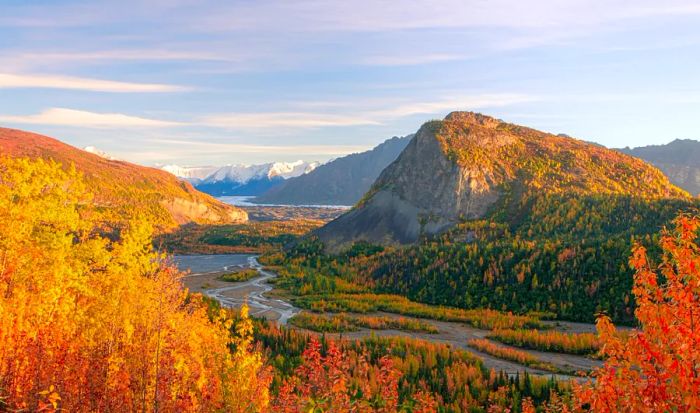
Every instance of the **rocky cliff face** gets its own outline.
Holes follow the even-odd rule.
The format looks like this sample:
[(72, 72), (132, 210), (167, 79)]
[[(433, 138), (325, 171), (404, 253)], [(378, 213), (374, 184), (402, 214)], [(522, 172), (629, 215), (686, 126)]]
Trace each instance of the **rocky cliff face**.
[(189, 184), (164, 171), (106, 158), (72, 147), (52, 138), (19, 130), (0, 128), (0, 164), (2, 156), (51, 159), (61, 163), (66, 167), (73, 165), (82, 173), (95, 196), (95, 202), (105, 207), (114, 208), (125, 213), (147, 215), (155, 226), (164, 230), (178, 225), (192, 222), (201, 223), (226, 223), (243, 222), (248, 219), (245, 211), (223, 203), (208, 195), (197, 191)]
[(656, 162), (651, 162), (668, 176), (673, 183), (686, 190), (696, 196), (700, 197), (700, 166), (671, 164), (668, 164)]
[(665, 145), (654, 145), (643, 147), (617, 149), (622, 152), (646, 160), (661, 169), (670, 179), (675, 184), (696, 196), (700, 196), (700, 142), (695, 140), (685, 139), (683, 140), (677, 139)]
[(643, 197), (688, 197), (687, 193), (673, 186), (660, 171), (639, 160), (602, 147), (565, 136), (557, 136), (506, 123), (490, 117), (470, 112), (454, 112), (442, 120), (424, 124), (399, 157), (382, 172), (370, 190), (354, 209), (314, 232), (332, 250), (339, 250), (359, 240), (388, 245), (413, 243), (422, 236), (437, 234), (453, 226), (461, 220), (484, 218), (498, 212), (514, 213), (531, 197), (539, 193), (574, 194), (625, 194)]

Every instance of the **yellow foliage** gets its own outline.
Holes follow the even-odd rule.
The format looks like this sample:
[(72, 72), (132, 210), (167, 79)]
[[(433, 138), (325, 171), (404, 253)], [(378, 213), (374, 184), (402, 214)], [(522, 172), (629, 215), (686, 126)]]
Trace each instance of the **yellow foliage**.
[(267, 409), (269, 376), (260, 354), (251, 349), (251, 324), (245, 316), (232, 337), (229, 322), (224, 318), (211, 322), (200, 297), (188, 297), (179, 280), (180, 274), (151, 248), (151, 226), (140, 218), (118, 223), (95, 207), (80, 175), (72, 168), (65, 170), (55, 162), (0, 158), (0, 410), (132, 411), (137, 410), (172, 411), (259, 411)]

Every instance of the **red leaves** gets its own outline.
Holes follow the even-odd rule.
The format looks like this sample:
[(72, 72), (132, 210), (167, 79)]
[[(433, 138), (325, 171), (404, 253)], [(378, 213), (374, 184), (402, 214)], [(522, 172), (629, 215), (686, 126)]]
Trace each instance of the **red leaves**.
[[(378, 366), (371, 366), (366, 355), (360, 355), (350, 360), (342, 349), (334, 342), (330, 342), (324, 356), (322, 353), (322, 345), (313, 337), (303, 353), (303, 362), (296, 370), (294, 375), (283, 383), (273, 405), (273, 411), (285, 413), (306, 412), (364, 412), (391, 413), (399, 410), (398, 386), (401, 375), (394, 367), (392, 359), (386, 355), (378, 361)], [(435, 402), (427, 392), (417, 392), (413, 398), (413, 413), (426, 413), (435, 411)]]
[[(652, 269), (645, 249), (636, 247), (629, 262), (637, 271), (633, 290), (638, 306), (635, 313), (640, 323), (640, 331), (623, 341), (614, 335), (615, 329), (608, 319), (600, 319), (598, 326), (604, 353), (609, 357), (604, 366), (596, 372), (597, 381), (577, 389), (576, 394), (579, 403), (589, 405), (593, 411), (606, 412), (617, 412), (700, 411), (700, 303), (698, 299), (700, 292), (699, 249), (697, 244), (700, 218), (682, 215), (676, 219), (674, 231), (664, 233), (661, 243), (664, 255), (662, 263), (656, 271)], [(657, 272), (661, 274), (664, 283), (659, 285)]]

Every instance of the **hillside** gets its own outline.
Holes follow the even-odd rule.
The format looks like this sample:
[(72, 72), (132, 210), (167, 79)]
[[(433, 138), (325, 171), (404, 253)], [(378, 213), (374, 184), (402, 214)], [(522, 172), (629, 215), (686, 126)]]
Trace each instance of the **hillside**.
[(319, 238), (310, 237), (286, 253), (288, 262), (300, 267), (303, 274), (335, 274), (379, 293), (396, 293), (419, 302), (468, 308), (487, 308), (525, 313), (546, 311), (562, 319), (591, 322), (602, 311), (617, 321), (633, 324), (635, 303), (631, 293), (633, 272), (628, 263), (633, 245), (644, 245), (655, 263), (659, 258), (659, 231), (670, 226), (679, 212), (697, 213), (700, 201), (672, 184), (661, 171), (639, 159), (603, 147), (564, 136), (556, 136), (473, 113), (451, 113), (445, 120), (426, 123), (400, 156), (381, 175), (357, 207), (313, 233)]
[(259, 197), (254, 201), (260, 203), (302, 205), (354, 205), (370, 187), (383, 169), (395, 160), (411, 139), (412, 136), (391, 138), (369, 151), (350, 155), (336, 159), (315, 169), (309, 173), (288, 180)]
[(422, 235), (437, 234), (455, 226), (459, 221), (489, 217), (515, 225), (543, 195), (576, 196), (629, 196), (648, 199), (669, 198), (688, 198), (687, 193), (671, 184), (659, 170), (640, 160), (603, 147), (561, 135), (554, 135), (507, 123), (484, 115), (467, 112), (453, 112), (442, 121), (434, 121), (424, 124), (395, 162), (385, 169), (357, 207), (317, 231), (316, 235), (333, 250), (357, 241), (365, 241), (387, 245), (415, 243)]
[(654, 145), (643, 147), (618, 149), (619, 151), (642, 159), (651, 163), (663, 171), (674, 184), (682, 188), (696, 196), (700, 195), (700, 142), (695, 140), (687, 139), (682, 140), (677, 139), (665, 145)]
[(13, 129), (0, 128), (0, 155), (6, 156), (51, 159), (61, 163), (66, 167), (72, 165), (83, 174), (88, 185), (95, 190), (97, 206), (114, 208), (119, 213), (131, 214), (136, 212), (147, 214), (155, 225), (162, 228), (170, 228), (177, 225), (191, 222), (204, 223), (219, 223), (242, 222), (247, 220), (247, 214), (239, 209), (222, 203), (211, 197), (196, 190), (189, 184), (164, 171), (137, 165), (122, 161), (110, 160), (68, 145), (49, 137)]
[(215, 166), (196, 166), (192, 167), (188, 166), (181, 166), (172, 164), (160, 167), (160, 169), (172, 174), (195, 185), (200, 182), (205, 178), (218, 170), (219, 168)]

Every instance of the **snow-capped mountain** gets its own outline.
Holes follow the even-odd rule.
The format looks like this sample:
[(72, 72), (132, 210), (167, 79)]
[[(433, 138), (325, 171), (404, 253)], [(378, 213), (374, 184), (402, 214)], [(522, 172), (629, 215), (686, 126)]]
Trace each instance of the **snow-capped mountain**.
[(320, 163), (316, 162), (309, 163), (300, 160), (295, 162), (278, 162), (255, 165), (230, 165), (221, 167), (202, 180), (206, 182), (230, 181), (242, 183), (246, 183), (254, 179), (267, 178), (271, 179), (277, 177), (284, 179), (300, 176), (311, 171), (317, 167)]
[(87, 146), (82, 149), (87, 152), (101, 157), (110, 160), (120, 160), (99, 149), (94, 146)]
[(277, 162), (254, 165), (239, 164), (220, 167), (182, 167), (175, 165), (166, 165), (161, 168), (179, 177), (187, 180), (200, 190), (216, 196), (229, 195), (248, 195), (255, 196), (263, 193), (290, 178), (297, 177), (312, 171), (321, 164), (317, 162), (307, 162), (299, 160), (295, 162)]
[(174, 164), (172, 165), (165, 165), (160, 168), (178, 177), (186, 180), (195, 185), (202, 181), (202, 180), (218, 170), (220, 168), (215, 166), (197, 166), (193, 167), (187, 166), (179, 166)]

